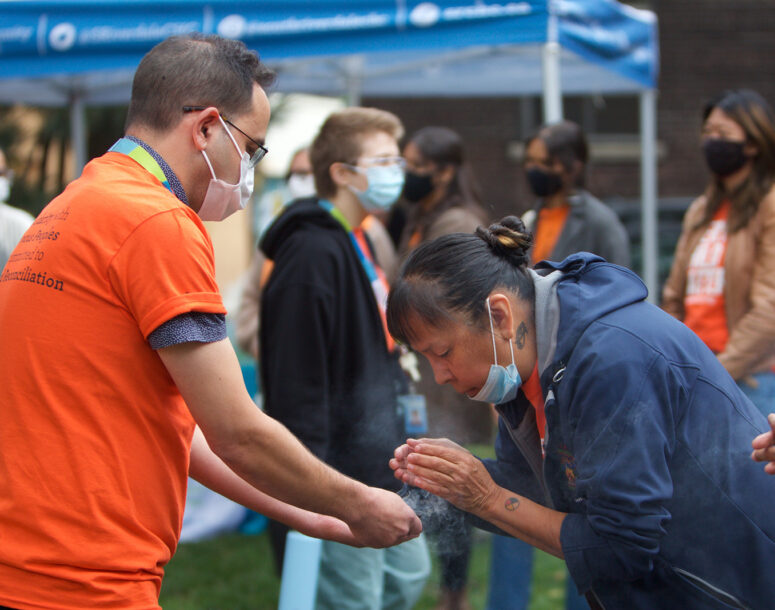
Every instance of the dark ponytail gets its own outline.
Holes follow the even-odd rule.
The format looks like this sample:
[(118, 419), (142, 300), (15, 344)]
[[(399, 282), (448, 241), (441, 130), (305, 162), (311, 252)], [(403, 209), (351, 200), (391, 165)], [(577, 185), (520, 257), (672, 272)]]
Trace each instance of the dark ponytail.
[(387, 318), (389, 332), (399, 341), (408, 345), (413, 339), (412, 322), (418, 319), (433, 327), (440, 327), (452, 320), (455, 314), (462, 316), (466, 322), (486, 327), (485, 301), (493, 289), (500, 287), (514, 292), (521, 300), (533, 303), (534, 293), (533, 281), (527, 273), (528, 255), (533, 239), (520, 219), (510, 215), (488, 228), (479, 227), (474, 234), (456, 233), (443, 236), (416, 247), (405, 263), (388, 297)]

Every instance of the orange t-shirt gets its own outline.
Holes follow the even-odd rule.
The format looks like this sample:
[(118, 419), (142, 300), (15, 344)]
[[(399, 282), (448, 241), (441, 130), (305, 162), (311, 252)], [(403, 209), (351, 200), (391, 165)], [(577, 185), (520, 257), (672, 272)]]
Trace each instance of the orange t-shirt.
[(174, 553), (182, 523), (193, 421), (180, 394), (156, 352), (146, 342), (147, 335), (170, 318), (186, 312), (226, 313), (215, 280), (212, 244), (200, 219), (133, 159), (111, 151), (87, 165), (82, 175), (44, 209), (20, 242), (0, 278), (0, 530), (0, 604), (20, 609), (157, 608), (163, 567)]
[(546, 420), (545, 417), (545, 407), (537, 364), (536, 364), (530, 376), (522, 385), (522, 390), (526, 397), (534, 408), (536, 413), (536, 421), (540, 438), (542, 442), (545, 437)]
[(532, 263), (534, 264), (549, 257), (563, 229), (570, 209), (569, 204), (552, 208), (543, 208), (539, 211), (536, 226), (532, 256)]
[(729, 335), (726, 317), (724, 291), (725, 277), (724, 262), (727, 244), (727, 221), (730, 203), (725, 202), (718, 210), (691, 255), (688, 267), (684, 306), (685, 312), (684, 323), (696, 333), (710, 349), (717, 353), (723, 351), (726, 346)]

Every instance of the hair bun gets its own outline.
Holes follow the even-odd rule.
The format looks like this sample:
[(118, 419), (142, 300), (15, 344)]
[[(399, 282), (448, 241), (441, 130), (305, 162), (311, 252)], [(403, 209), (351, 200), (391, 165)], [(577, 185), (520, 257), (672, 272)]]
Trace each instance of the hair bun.
[(532, 233), (528, 232), (522, 220), (515, 216), (507, 216), (497, 223), (493, 224), (486, 228), (480, 226), (476, 230), (476, 235), (484, 241), (493, 251), (497, 255), (507, 260), (516, 266), (528, 265), (529, 261), (528, 253), (533, 243)]

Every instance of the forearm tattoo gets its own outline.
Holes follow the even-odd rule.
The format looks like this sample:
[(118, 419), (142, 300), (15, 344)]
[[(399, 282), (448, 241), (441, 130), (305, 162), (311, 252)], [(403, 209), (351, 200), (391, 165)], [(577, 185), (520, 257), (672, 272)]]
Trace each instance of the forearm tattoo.
[(526, 343), (527, 331), (528, 333), (527, 327), (524, 321), (520, 323), (516, 332), (516, 337), (515, 341), (518, 349), (523, 349)]
[(506, 510), (510, 512), (514, 512), (518, 507), (520, 503), (519, 499), (515, 497), (509, 497), (506, 501), (504, 506)]

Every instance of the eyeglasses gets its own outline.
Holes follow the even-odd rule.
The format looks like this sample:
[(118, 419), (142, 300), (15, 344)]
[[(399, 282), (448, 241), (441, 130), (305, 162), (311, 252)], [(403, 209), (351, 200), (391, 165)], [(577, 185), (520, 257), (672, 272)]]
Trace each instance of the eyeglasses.
[(358, 160), (355, 165), (363, 164), (367, 166), (385, 166), (398, 165), (402, 170), (406, 170), (407, 162), (403, 157), (397, 156), (377, 156), (375, 157), (363, 157)]
[[(250, 156), (249, 163), (249, 167), (254, 168), (264, 157), (268, 153), (268, 149), (262, 144), (258, 142), (229, 120), (226, 116), (219, 112), (220, 117), (227, 123), (243, 135), (257, 147), (254, 153)], [(185, 113), (205, 110), (207, 106), (183, 106), (183, 112)]]

